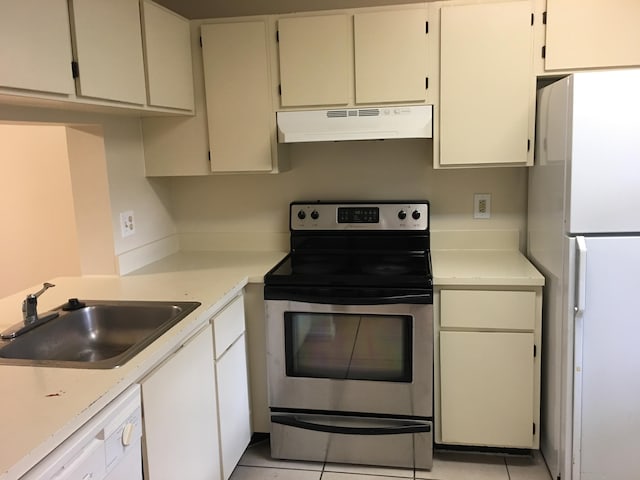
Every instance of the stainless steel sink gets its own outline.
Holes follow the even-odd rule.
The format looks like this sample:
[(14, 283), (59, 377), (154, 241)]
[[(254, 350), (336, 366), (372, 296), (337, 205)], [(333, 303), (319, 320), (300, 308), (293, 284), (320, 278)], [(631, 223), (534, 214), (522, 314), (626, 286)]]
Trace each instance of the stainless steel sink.
[(112, 301), (83, 301), (87, 306), (71, 311), (63, 311), (62, 306), (55, 310), (59, 316), (11, 340), (0, 342), (0, 364), (24, 365), (100, 369), (120, 367), (195, 309), (201, 303), (195, 302)]

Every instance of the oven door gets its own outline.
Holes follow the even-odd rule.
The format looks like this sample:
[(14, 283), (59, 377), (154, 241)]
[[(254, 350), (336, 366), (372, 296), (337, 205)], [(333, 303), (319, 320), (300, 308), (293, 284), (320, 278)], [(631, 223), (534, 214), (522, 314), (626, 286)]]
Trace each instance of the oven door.
[(270, 408), (274, 411), (281, 409), (288, 410), (322, 411), (326, 413), (362, 413), (406, 417), (432, 418), (433, 332), (432, 304), (339, 305), (282, 300), (266, 300), (267, 348)]

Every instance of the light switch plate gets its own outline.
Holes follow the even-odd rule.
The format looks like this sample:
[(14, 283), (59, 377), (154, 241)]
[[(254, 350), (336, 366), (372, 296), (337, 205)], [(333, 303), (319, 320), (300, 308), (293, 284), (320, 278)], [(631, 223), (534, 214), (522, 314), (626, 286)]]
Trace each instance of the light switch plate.
[(135, 232), (135, 228), (134, 211), (125, 211), (120, 213), (120, 220), (121, 234), (123, 238), (133, 235)]
[(474, 194), (474, 219), (489, 219), (491, 215), (491, 194)]

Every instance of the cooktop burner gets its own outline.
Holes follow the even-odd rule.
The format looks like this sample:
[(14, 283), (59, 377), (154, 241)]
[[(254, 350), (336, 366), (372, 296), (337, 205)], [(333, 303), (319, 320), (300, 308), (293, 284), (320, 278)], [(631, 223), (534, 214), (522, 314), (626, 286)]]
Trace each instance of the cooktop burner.
[(290, 207), (291, 253), (265, 276), (265, 285), (312, 286), (415, 287), (431, 288), (431, 267), (429, 247), (429, 227), (428, 202), (407, 203), (403, 202), (386, 202), (373, 204), (335, 203), (307, 203), (293, 202)]

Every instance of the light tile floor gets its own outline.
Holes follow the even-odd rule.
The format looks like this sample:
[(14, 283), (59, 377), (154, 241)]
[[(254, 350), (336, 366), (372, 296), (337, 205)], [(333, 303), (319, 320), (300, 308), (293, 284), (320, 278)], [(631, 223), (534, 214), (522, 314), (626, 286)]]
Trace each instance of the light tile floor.
[(449, 452), (436, 452), (434, 456), (434, 464), (431, 471), (336, 464), (317, 462), (308, 462), (277, 460), (270, 458), (268, 439), (249, 446), (229, 480), (379, 480), (422, 479), (437, 480), (552, 480), (544, 461), (538, 452), (531, 456), (513, 456)]

